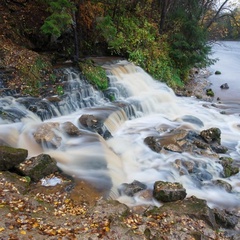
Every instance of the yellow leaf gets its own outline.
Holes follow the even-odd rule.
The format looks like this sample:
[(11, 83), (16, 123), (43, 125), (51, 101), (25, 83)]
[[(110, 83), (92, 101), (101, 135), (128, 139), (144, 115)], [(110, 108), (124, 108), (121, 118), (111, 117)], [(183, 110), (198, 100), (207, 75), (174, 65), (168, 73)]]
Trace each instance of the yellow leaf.
[(106, 227), (104, 228), (106, 232), (109, 232), (110, 230), (110, 228), (108, 227)]
[(0, 227), (0, 232), (4, 231), (5, 229), (6, 228)]
[(65, 199), (67, 200), (63, 201), (67, 204), (68, 203), (72, 200), (68, 199)]
[(37, 222), (32, 225), (33, 228), (37, 228), (39, 225)]
[(24, 235), (26, 234), (26, 231), (22, 230), (19, 232)]

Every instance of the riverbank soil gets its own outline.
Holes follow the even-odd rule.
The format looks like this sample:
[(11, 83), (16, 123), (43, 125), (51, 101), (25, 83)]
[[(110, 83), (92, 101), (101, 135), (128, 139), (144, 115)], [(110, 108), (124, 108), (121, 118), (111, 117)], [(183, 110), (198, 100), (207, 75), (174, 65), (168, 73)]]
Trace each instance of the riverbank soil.
[(167, 204), (160, 208), (156, 208), (144, 205), (130, 208), (125, 205), (113, 200), (103, 200), (100, 195), (92, 186), (82, 181), (72, 182), (66, 179), (61, 183), (53, 187), (42, 186), (40, 182), (35, 184), (29, 184), (26, 180), (12, 173), (6, 172), (0, 172), (0, 240), (20, 240), (31, 239), (35, 240), (50, 239), (54, 240), (77, 239), (85, 240), (102, 239), (109, 239), (113, 240), (118, 239), (130, 240), (141, 239), (152, 240), (167, 239), (171, 240), (178, 239), (184, 239), (188, 240), (199, 239), (231, 239), (233, 238), (225, 237), (223, 231), (218, 229), (215, 222), (211, 217), (211, 213), (203, 200), (199, 200), (193, 197), (179, 202)]
[(197, 98), (198, 99), (210, 102), (213, 100), (213, 97), (208, 95), (206, 90), (211, 88), (211, 84), (208, 79), (209, 75), (210, 77), (210, 73), (207, 69), (203, 69), (193, 68), (190, 73), (189, 78), (189, 80), (185, 85), (183, 89), (176, 89), (175, 91), (176, 95), (180, 96), (193, 97)]

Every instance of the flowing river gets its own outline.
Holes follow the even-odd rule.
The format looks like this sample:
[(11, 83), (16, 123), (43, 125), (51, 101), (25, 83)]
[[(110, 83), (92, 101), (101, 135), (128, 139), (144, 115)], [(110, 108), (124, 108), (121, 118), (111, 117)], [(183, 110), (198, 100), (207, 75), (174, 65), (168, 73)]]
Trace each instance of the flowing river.
[[(56, 159), (60, 168), (67, 173), (81, 179), (85, 179), (99, 188), (111, 189), (111, 196), (130, 205), (142, 203), (142, 198), (137, 195), (133, 197), (119, 196), (117, 190), (122, 183), (130, 183), (135, 180), (142, 182), (152, 189), (154, 182), (159, 180), (173, 182), (181, 182), (186, 189), (188, 197), (193, 195), (207, 200), (209, 206), (217, 206), (225, 208), (240, 208), (240, 185), (239, 174), (223, 179), (233, 187), (231, 193), (217, 186), (208, 185), (211, 180), (222, 179), (222, 165), (210, 157), (187, 153), (164, 151), (160, 153), (154, 152), (144, 143), (144, 139), (149, 136), (157, 136), (163, 132), (167, 132), (175, 128), (190, 129), (197, 132), (214, 127), (221, 129), (221, 144), (229, 149), (227, 153), (238, 165), (240, 150), (240, 121), (239, 114), (234, 110), (237, 103), (231, 104), (223, 103), (216, 105), (193, 98), (177, 97), (172, 90), (163, 83), (155, 80), (140, 68), (126, 61), (103, 65), (107, 72), (110, 84), (108, 92), (116, 100), (111, 102), (100, 92), (96, 91), (88, 84), (84, 80), (80, 73), (73, 69), (65, 69), (67, 78), (63, 96), (56, 102), (45, 99), (40, 101), (33, 98), (17, 98), (6, 95), (0, 99), (0, 109), (2, 114), (0, 120), (0, 141), (13, 147), (19, 147), (29, 149), (29, 158), (43, 152), (48, 154)], [(53, 130), (56, 137), (56, 143), (54, 147), (47, 144), (40, 144), (35, 141), (34, 134), (42, 125), (54, 123), (61, 124), (67, 122), (73, 123), (84, 133), (77, 137), (70, 137), (58, 130)], [(111, 137), (105, 139), (98, 134), (88, 130), (79, 123), (79, 118), (86, 114), (100, 117), (105, 119), (103, 128), (110, 133)], [(197, 163), (199, 171), (205, 172), (208, 177), (200, 180), (189, 174), (181, 175), (174, 165), (176, 158)], [(157, 204), (153, 199), (149, 199), (147, 204)], [(225, 48), (219, 45), (222, 56)], [(219, 71), (225, 72), (224, 63)], [(222, 114), (223, 108), (229, 113)], [(233, 58), (237, 52), (231, 51)], [(227, 59), (232, 59), (229, 51)], [(237, 62), (235, 66), (239, 65), (239, 57)]]

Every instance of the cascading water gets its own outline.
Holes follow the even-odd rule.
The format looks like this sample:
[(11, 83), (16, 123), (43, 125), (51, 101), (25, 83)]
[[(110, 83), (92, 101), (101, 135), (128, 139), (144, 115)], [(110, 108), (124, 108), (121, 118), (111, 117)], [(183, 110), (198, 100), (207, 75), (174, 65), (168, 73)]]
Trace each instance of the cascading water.
[[(181, 175), (174, 166), (175, 159), (187, 160), (198, 164), (199, 170), (204, 172), (213, 179), (220, 179), (222, 167), (217, 161), (213, 161), (210, 156), (203, 156), (194, 154), (165, 151), (158, 153), (151, 150), (144, 142), (145, 137), (158, 135), (176, 128), (199, 131), (213, 127), (221, 129), (221, 143), (229, 149), (228, 153), (237, 163), (240, 153), (240, 139), (239, 116), (234, 114), (228, 115), (221, 114), (221, 110), (215, 107), (210, 103), (191, 98), (176, 97), (173, 91), (164, 84), (154, 80), (140, 68), (126, 61), (121, 61), (115, 64), (104, 65), (108, 75), (110, 86), (106, 93), (111, 95), (116, 100), (111, 102), (102, 94), (94, 89), (81, 78), (81, 74), (68, 68), (68, 79), (66, 83), (63, 96), (56, 101), (33, 99), (26, 103), (26, 99), (7, 96), (0, 98), (0, 142), (15, 147), (20, 147), (28, 149), (30, 157), (45, 152), (56, 159), (60, 168), (67, 173), (79, 178), (88, 180), (100, 189), (112, 189), (113, 195), (121, 201), (131, 204), (137, 204), (142, 201), (138, 196), (132, 198), (119, 196), (116, 189), (123, 183), (129, 183), (135, 180), (142, 182), (152, 189), (155, 181), (160, 180), (174, 182), (181, 182), (186, 189), (188, 196), (194, 195), (207, 200), (210, 206), (229, 207), (240, 207), (239, 194), (240, 189), (239, 174), (224, 180), (232, 185), (233, 189), (230, 193), (216, 186), (211, 187), (207, 184), (209, 179), (200, 180), (188, 175)], [(109, 132), (107, 139), (83, 126), (79, 120), (84, 115), (94, 115), (103, 122), (100, 133)], [(52, 129), (52, 133), (55, 137), (50, 145), (36, 143), (36, 132), (45, 124), (55, 124), (59, 127)], [(61, 130), (66, 122), (74, 124), (81, 132), (75, 137), (64, 134)], [(154, 200), (149, 200), (149, 204), (155, 204)]]

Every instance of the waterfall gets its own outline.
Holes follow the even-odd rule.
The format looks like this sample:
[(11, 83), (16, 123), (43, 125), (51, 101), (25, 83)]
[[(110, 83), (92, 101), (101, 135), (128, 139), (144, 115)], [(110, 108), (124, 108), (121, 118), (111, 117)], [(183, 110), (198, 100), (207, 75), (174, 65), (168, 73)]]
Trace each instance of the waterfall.
[[(210, 103), (193, 98), (177, 97), (172, 90), (165, 84), (155, 80), (139, 67), (126, 61), (119, 61), (118, 63), (102, 65), (106, 70), (109, 81), (109, 88), (103, 93), (93, 88), (75, 68), (65, 69), (67, 79), (64, 83), (64, 95), (45, 99), (4, 96), (0, 98), (0, 142), (16, 147), (28, 148), (29, 157), (45, 152), (56, 159), (60, 168), (65, 172), (75, 177), (87, 180), (100, 189), (112, 190), (117, 198), (117, 189), (123, 183), (130, 183), (135, 180), (143, 182), (151, 189), (156, 180), (181, 182), (186, 189), (188, 196), (194, 195), (200, 198), (206, 199), (211, 206), (230, 206), (239, 207), (239, 174), (224, 180), (232, 185), (233, 189), (231, 194), (222, 189), (208, 184), (208, 179), (199, 180), (188, 175), (181, 175), (174, 166), (176, 159), (197, 163), (199, 170), (214, 179), (221, 179), (222, 166), (210, 157), (187, 153), (165, 151), (158, 153), (153, 151), (144, 143), (144, 139), (149, 136), (157, 136), (175, 129), (192, 130), (198, 132), (213, 127), (220, 128), (222, 145), (228, 147), (230, 156), (238, 163), (240, 150), (240, 137), (239, 116), (235, 114), (223, 115), (220, 109)], [(47, 124), (53, 136), (51, 144), (40, 144), (36, 142), (36, 131)], [(77, 136), (70, 136), (61, 131), (66, 123), (74, 124), (80, 131)], [(131, 204), (138, 204), (141, 200), (137, 197), (127, 199), (120, 196), (119, 201), (127, 201)], [(86, 116), (93, 116), (91, 123), (96, 125), (97, 132), (84, 125), (90, 122)], [(114, 96), (112, 103), (107, 97)]]

